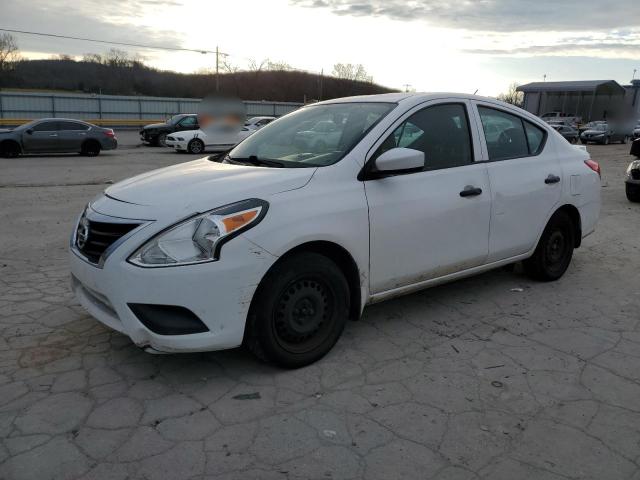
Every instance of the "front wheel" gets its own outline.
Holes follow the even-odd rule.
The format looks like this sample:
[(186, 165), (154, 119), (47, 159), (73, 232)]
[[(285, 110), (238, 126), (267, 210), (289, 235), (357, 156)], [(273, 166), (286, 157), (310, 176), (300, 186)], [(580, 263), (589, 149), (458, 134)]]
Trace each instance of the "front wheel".
[(187, 148), (188, 152), (194, 154), (199, 154), (203, 152), (204, 150), (204, 143), (199, 139), (193, 139), (188, 143)]
[(562, 211), (558, 211), (550, 219), (539, 241), (533, 256), (523, 262), (524, 269), (527, 274), (534, 279), (542, 281), (553, 281), (561, 278), (566, 271), (571, 261), (575, 243), (575, 232), (573, 223), (568, 214)]
[(295, 255), (285, 259), (271, 269), (260, 284), (251, 306), (244, 344), (259, 358), (286, 368), (299, 368), (317, 361), (330, 351), (340, 336), (348, 319), (349, 305), (349, 287), (344, 275), (335, 263), (327, 257), (316, 253), (309, 252)]
[(166, 146), (166, 141), (167, 135), (166, 133), (162, 133), (158, 135), (155, 142), (157, 146), (167, 147)]

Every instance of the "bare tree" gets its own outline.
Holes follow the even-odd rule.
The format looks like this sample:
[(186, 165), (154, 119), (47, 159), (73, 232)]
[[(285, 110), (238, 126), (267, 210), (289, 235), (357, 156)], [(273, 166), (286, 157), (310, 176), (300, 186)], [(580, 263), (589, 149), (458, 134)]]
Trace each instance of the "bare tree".
[(116, 49), (110, 49), (107, 53), (104, 58), (104, 64), (115, 67), (131, 67), (132, 61), (127, 52), (122, 50)]
[(365, 68), (362, 64), (349, 64), (338, 63), (333, 66), (332, 76), (343, 79), (372, 83), (374, 78), (370, 75), (369, 75)]
[(267, 66), (269, 62), (269, 59), (264, 59), (260, 61), (257, 60), (253, 58), (250, 58), (249, 61), (248, 66), (248, 70), (256, 73), (264, 70)]
[(11, 34), (5, 33), (0, 36), (0, 72), (12, 70), (16, 62), (20, 60), (19, 50), (14, 38)]
[(291, 66), (291, 65), (284, 61), (274, 61), (267, 59), (267, 62), (266, 69), (272, 71), (291, 71), (295, 69)]
[(498, 95), (497, 98), (499, 100), (522, 108), (524, 97), (522, 92), (517, 91), (519, 84), (515, 82), (510, 84), (507, 91)]
[(86, 62), (102, 64), (103, 63), (103, 59), (102, 55), (95, 53), (87, 53), (83, 55), (82, 61)]

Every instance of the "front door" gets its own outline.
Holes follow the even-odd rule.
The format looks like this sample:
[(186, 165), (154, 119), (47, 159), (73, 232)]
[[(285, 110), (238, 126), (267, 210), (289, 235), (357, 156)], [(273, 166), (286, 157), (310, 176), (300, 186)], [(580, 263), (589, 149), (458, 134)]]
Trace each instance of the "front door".
[(498, 261), (527, 253), (534, 247), (551, 213), (560, 199), (562, 190), (562, 170), (554, 150), (546, 144), (546, 130), (512, 112), (508, 112), (490, 104), (476, 103), (478, 114), (485, 132), (487, 165), (492, 192), (492, 208), (489, 262)]
[(25, 153), (42, 153), (55, 152), (59, 151), (58, 132), (58, 121), (42, 121), (23, 133), (22, 138), (23, 149)]
[(463, 100), (449, 103), (431, 103), (402, 120), (380, 144), (369, 161), (373, 160), (386, 150), (397, 147), (411, 148), (425, 152), (425, 165), (422, 171), (365, 181), (365, 190), (369, 208), (370, 226), (370, 289), (373, 294), (380, 293), (457, 272), (484, 264), (488, 254), (488, 248), (491, 195), (486, 164), (474, 162), (474, 145), (468, 113), (469, 104)]

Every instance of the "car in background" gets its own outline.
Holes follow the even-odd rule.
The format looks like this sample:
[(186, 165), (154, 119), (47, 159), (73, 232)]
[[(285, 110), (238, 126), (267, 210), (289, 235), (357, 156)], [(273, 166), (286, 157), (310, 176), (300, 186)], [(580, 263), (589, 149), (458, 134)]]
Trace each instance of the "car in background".
[(640, 138), (638, 138), (633, 141), (631, 145), (630, 154), (634, 156), (639, 159), (640, 159)]
[(546, 122), (549, 123), (553, 121), (557, 122), (561, 122), (567, 125), (574, 125), (579, 124), (582, 120), (582, 118), (578, 116), (572, 115), (568, 113), (557, 111), (542, 114), (540, 118)]
[(270, 116), (257, 116), (251, 118), (244, 123), (244, 126), (250, 130), (257, 130), (265, 126), (270, 123), (276, 119), (276, 117)]
[[(631, 162), (626, 171), (625, 188), (626, 195), (628, 200), (635, 203), (640, 202), (640, 152), (637, 152), (638, 159)], [(633, 144), (637, 144), (640, 148), (640, 140), (636, 140)]]
[(328, 148), (336, 148), (340, 140), (342, 134), (342, 130), (333, 120), (322, 120), (314, 124), (310, 129), (297, 132), (294, 142), (304, 146), (313, 152), (326, 150)]
[[(569, 144), (552, 128), (528, 112), (496, 100), (469, 95), (392, 93), (330, 100), (302, 107), (252, 134), (220, 159), (204, 158), (146, 173), (110, 186), (90, 202), (78, 217), (70, 244), (71, 286), (81, 305), (100, 322), (128, 336), (138, 346), (151, 353), (210, 351), (245, 346), (259, 358), (290, 368), (299, 368), (324, 357), (338, 341), (349, 319), (358, 319), (366, 305), (518, 262), (533, 279), (552, 282), (563, 276), (583, 238), (594, 231), (600, 211), (601, 182), (598, 165), (584, 149)], [(294, 141), (306, 121), (341, 136), (340, 142), (326, 142), (322, 151)], [(492, 142), (482, 133), (486, 124), (502, 129)]]
[(175, 149), (176, 151), (197, 154), (207, 151), (218, 152), (226, 151), (233, 147), (256, 131), (245, 127), (240, 127), (228, 125), (212, 125), (204, 129), (189, 131), (178, 132), (167, 136), (166, 145)]
[(614, 142), (626, 143), (628, 139), (628, 135), (622, 130), (616, 128), (607, 123), (600, 123), (585, 131), (580, 135), (580, 139), (583, 144), (594, 143), (598, 143), (604, 145)]
[(640, 138), (640, 120), (635, 127), (632, 132), (633, 139), (637, 139)]
[(593, 129), (597, 125), (601, 124), (605, 124), (608, 122), (604, 121), (592, 121), (585, 124), (583, 124), (578, 127), (579, 135), (581, 136), (584, 131)]
[(88, 156), (98, 156), (101, 150), (111, 150), (116, 149), (118, 144), (116, 136), (112, 129), (100, 127), (83, 121), (63, 118), (45, 118), (26, 123), (12, 130), (0, 131), (0, 156), (7, 157), (16, 157), (22, 154), (55, 153), (78, 153)]
[(550, 124), (550, 126), (564, 137), (568, 141), (571, 143), (577, 143), (579, 138), (579, 134), (577, 129), (573, 127), (565, 125), (558, 125)]
[(179, 114), (172, 117), (164, 123), (157, 123), (144, 126), (140, 131), (140, 137), (143, 142), (151, 145), (162, 146), (166, 146), (166, 136), (172, 133), (182, 131), (197, 130), (200, 128), (197, 114)]

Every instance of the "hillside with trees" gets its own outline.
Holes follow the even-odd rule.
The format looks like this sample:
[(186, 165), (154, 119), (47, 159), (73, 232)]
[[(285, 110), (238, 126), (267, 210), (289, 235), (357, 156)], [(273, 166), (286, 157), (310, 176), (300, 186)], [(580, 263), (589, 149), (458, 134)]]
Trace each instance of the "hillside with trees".
[[(17, 47), (11, 38), (4, 38), (4, 48), (0, 44), (0, 52), (7, 52), (4, 56), (0, 53), (0, 88), (59, 90), (90, 93), (171, 97), (202, 98), (216, 91), (216, 73), (209, 71), (189, 74), (170, 71), (162, 71), (145, 64), (143, 59), (129, 56), (126, 52), (114, 49), (104, 55), (88, 54), (79, 60), (63, 55), (43, 60), (26, 60), (20, 58)], [(321, 75), (292, 69), (286, 62), (263, 61), (250, 63), (248, 70), (242, 70), (224, 61), (218, 79), (219, 93), (236, 96), (244, 100), (263, 100), (300, 102), (316, 99), (327, 99), (346, 96), (384, 93), (394, 91), (374, 83), (362, 65), (336, 64), (331, 75)]]

